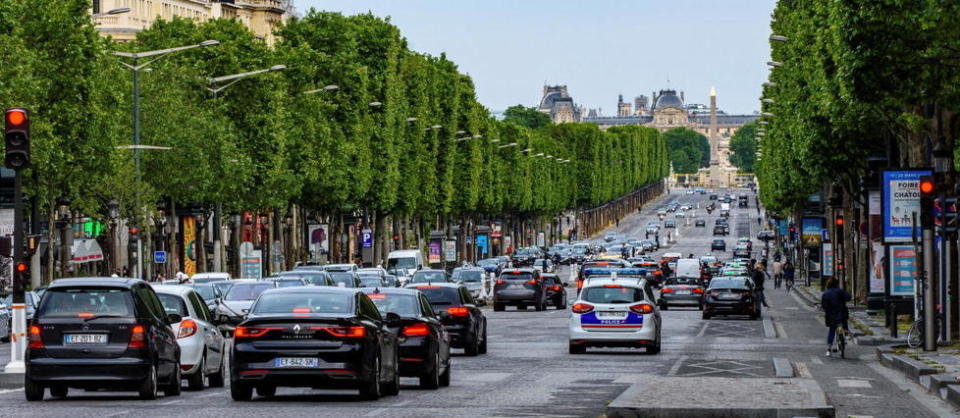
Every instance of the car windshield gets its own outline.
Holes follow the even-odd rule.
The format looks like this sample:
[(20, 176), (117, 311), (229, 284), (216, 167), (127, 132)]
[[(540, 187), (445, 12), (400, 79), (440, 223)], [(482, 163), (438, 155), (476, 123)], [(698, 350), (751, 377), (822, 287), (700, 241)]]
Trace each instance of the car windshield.
[(533, 278), (532, 274), (528, 273), (511, 273), (507, 274), (505, 273), (500, 276), (501, 279), (516, 280), (529, 280)]
[(320, 274), (303, 274), (289, 275), (281, 274), (281, 276), (292, 276), (301, 278), (307, 281), (308, 283), (319, 286), (325, 286), (326, 284), (325, 276)]
[(225, 295), (233, 285), (233, 283), (228, 281), (224, 281), (226, 282), (220, 282), (212, 284), (218, 289), (221, 295)]
[(411, 280), (412, 283), (442, 282), (446, 282), (445, 274), (444, 272), (436, 271), (419, 271), (415, 273)]
[(167, 314), (177, 314), (183, 316), (189, 316), (189, 313), (187, 309), (186, 304), (180, 296), (162, 293), (157, 293), (158, 298), (159, 298), (164, 309)]
[(367, 294), (377, 307), (381, 314), (391, 313), (395, 313), (403, 317), (413, 317), (418, 316), (418, 301), (416, 296), (412, 295), (391, 294), (379, 293)]
[(215, 291), (213, 286), (207, 285), (195, 285), (189, 287), (193, 288), (205, 301), (213, 301), (216, 297)]
[(482, 259), (476, 263), (480, 266), (491, 265), (495, 265), (499, 264), (499, 260), (495, 259)]
[(581, 255), (586, 253), (587, 251), (587, 249), (583, 247), (577, 247), (572, 249), (572, 253), (575, 254)]
[(126, 317), (133, 316), (134, 311), (132, 296), (129, 289), (107, 288), (55, 288), (47, 291), (35, 316), (39, 317), (68, 317), (117, 316)]
[(437, 306), (461, 305), (460, 298), (458, 289), (454, 287), (438, 286), (419, 286), (414, 289), (421, 291), (427, 298), (432, 305)]
[(275, 287), (272, 282), (268, 283), (236, 284), (231, 287), (225, 297), (225, 300), (230, 301), (237, 301), (254, 300), (264, 291)]
[(416, 257), (406, 257), (402, 258), (392, 258), (388, 259), (388, 269), (413, 269), (417, 268), (416, 261)]
[(463, 282), (480, 282), (482, 278), (482, 272), (478, 271), (458, 271), (454, 273), (454, 279)]
[(305, 292), (303, 293), (269, 293), (260, 298), (251, 310), (252, 313), (259, 314), (284, 313), (314, 313), (337, 314), (352, 313), (354, 295), (350, 293), (327, 293)]
[(631, 303), (645, 300), (641, 289), (632, 287), (621, 287), (617, 285), (608, 285), (613, 287), (589, 287), (584, 289), (580, 298), (586, 302), (612, 304), (619, 303)]
[(331, 273), (330, 275), (332, 279), (338, 287), (344, 287), (351, 288), (355, 287), (354, 276), (349, 273)]

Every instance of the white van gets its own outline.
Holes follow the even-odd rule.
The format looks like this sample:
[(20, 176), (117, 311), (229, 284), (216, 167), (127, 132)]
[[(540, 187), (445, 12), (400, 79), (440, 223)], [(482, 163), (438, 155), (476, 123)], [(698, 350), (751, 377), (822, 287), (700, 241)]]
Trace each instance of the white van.
[(395, 274), (401, 282), (401, 284), (405, 284), (408, 279), (413, 275), (416, 270), (423, 268), (426, 264), (425, 260), (421, 251), (417, 250), (400, 250), (390, 252), (388, 255), (386, 268), (388, 272)]
[(701, 278), (701, 265), (699, 259), (691, 258), (678, 259), (675, 271), (675, 277), (697, 278)]

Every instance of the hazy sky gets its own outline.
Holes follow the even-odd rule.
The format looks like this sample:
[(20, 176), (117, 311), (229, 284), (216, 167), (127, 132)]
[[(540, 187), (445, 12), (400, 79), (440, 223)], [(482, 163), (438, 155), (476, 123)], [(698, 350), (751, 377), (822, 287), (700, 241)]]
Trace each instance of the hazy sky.
[(304, 14), (311, 8), (354, 14), (370, 11), (379, 16), (390, 17), (414, 50), (436, 55), (443, 52), (475, 81), (480, 102), (494, 112), (519, 103), (532, 107), (539, 102), (544, 84), (566, 84), (575, 102), (588, 108), (602, 108), (605, 115), (615, 115), (618, 93), (632, 103), (632, 97), (668, 87), (684, 91), (688, 103), (709, 103), (709, 87), (717, 86), (719, 107), (729, 113), (751, 113), (759, 108), (760, 85), (767, 75), (769, 19), (776, 0), (294, 0), (297, 10)]

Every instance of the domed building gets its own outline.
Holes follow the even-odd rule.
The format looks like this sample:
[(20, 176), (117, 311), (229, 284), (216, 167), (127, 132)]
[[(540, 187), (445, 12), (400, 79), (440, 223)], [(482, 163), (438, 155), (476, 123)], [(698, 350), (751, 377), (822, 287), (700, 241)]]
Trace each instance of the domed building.
[(679, 96), (675, 90), (661, 90), (658, 94), (654, 95), (653, 107), (651, 112), (653, 115), (653, 126), (658, 127), (661, 131), (675, 127), (684, 127), (689, 124), (688, 115), (684, 105), (683, 99)]

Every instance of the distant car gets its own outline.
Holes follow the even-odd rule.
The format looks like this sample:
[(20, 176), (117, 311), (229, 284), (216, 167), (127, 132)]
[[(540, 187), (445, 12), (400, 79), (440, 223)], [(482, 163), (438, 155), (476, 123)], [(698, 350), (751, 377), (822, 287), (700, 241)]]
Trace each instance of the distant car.
[(465, 286), (453, 283), (435, 283), (433, 284), (415, 284), (409, 287), (418, 290), (426, 296), (435, 312), (446, 312), (441, 315), (441, 319), (451, 338), (450, 343), (453, 348), (463, 348), (466, 356), (474, 356), (487, 353), (487, 320)]
[(721, 277), (712, 279), (705, 293), (703, 319), (708, 319), (718, 315), (747, 315), (756, 320), (761, 318), (761, 306), (752, 280), (746, 277)]
[(224, 326), (230, 327), (243, 321), (250, 308), (259, 295), (268, 289), (272, 289), (277, 287), (276, 282), (272, 281), (237, 280), (225, 295), (215, 314), (218, 323)]
[(476, 267), (462, 267), (458, 268), (455, 268), (452, 275), (452, 281), (463, 284), (469, 291), (472, 297), (478, 301), (481, 305), (486, 303), (484, 301), (479, 299), (482, 288), (482, 281), (484, 270)]
[(338, 287), (353, 288), (359, 288), (363, 286), (358, 275), (353, 271), (330, 271), (329, 274), (334, 283), (334, 286)]
[(709, 197), (710, 200), (718, 200), (718, 196), (715, 194), (711, 194)]
[(567, 303), (566, 293), (563, 282), (560, 279), (556, 274), (543, 274), (542, 278), (546, 287), (548, 303), (554, 306), (558, 309), (566, 309)]
[(664, 227), (667, 228), (677, 228), (677, 224), (675, 220), (671, 219), (668, 219), (664, 221)]
[(450, 283), (451, 281), (448, 273), (443, 270), (418, 270), (408, 282), (407, 287), (413, 284), (434, 283)]
[(686, 277), (672, 277), (666, 279), (661, 290), (659, 302), (659, 306), (661, 310), (668, 310), (670, 305), (681, 305), (696, 306), (703, 310), (703, 302), (704, 290), (702, 286), (702, 282), (700, 278)]
[(306, 281), (308, 285), (319, 286), (337, 286), (328, 272), (322, 271), (295, 270), (293, 271), (281, 272), (277, 275), (282, 278), (300, 278)]
[(552, 273), (555, 271), (555, 267), (553, 263), (550, 259), (545, 258), (543, 259), (538, 259), (534, 260), (533, 264), (533, 268), (539, 270), (543, 273)]
[(180, 364), (182, 376), (186, 379), (190, 390), (204, 390), (205, 380), (209, 380), (210, 387), (218, 388), (224, 386), (226, 350), (226, 343), (213, 321), (213, 317), (198, 293), (190, 287), (182, 286), (158, 286), (155, 290), (167, 314), (179, 314), (181, 321), (170, 324), (180, 347)]
[(185, 284), (184, 286), (194, 289), (201, 297), (210, 312), (215, 312), (217, 307), (222, 299), (222, 295), (217, 287), (210, 283), (203, 283), (199, 284)]
[(721, 251), (725, 252), (726, 250), (726, 245), (725, 240), (720, 239), (716, 239), (712, 241), (711, 246), (711, 251)]
[(359, 268), (354, 264), (332, 264), (323, 266), (323, 271), (334, 272), (356, 272)]
[(508, 304), (523, 309), (528, 305), (534, 306), (536, 311), (542, 311), (546, 309), (547, 303), (547, 298), (545, 285), (538, 270), (528, 268), (524, 269), (509, 269), (504, 271), (495, 282), (493, 290), (493, 303), (495, 311), (503, 311)]
[(292, 276), (284, 277), (280, 276), (276, 276), (268, 279), (274, 281), (278, 287), (283, 288), (287, 287), (291, 287), (306, 286), (311, 284), (305, 279), (300, 277)]
[(358, 274), (358, 278), (360, 279), (361, 283), (361, 287), (370, 288), (374, 288), (387, 287), (385, 282), (382, 276), (375, 274)]
[(713, 230), (713, 235), (716, 236), (723, 236), (727, 235), (727, 228), (724, 226), (720, 225), (716, 225)]
[(683, 218), (686, 216), (684, 211), (682, 210), (678, 210), (680, 211), (675, 212), (675, 217), (678, 218)]
[(667, 211), (664, 209), (660, 209), (656, 211), (657, 216), (658, 215), (660, 215), (662, 216), (667, 214)]
[(703, 219), (697, 219), (695, 222), (695, 227), (706, 227), (706, 221)]
[(227, 280), (231, 280), (231, 277), (229, 273), (219, 272), (210, 272), (206, 273), (198, 273), (193, 275), (190, 280), (193, 283), (205, 283), (210, 282)]
[(738, 245), (733, 251), (733, 257), (738, 258), (749, 258), (750, 256), (751, 251), (744, 245)]

